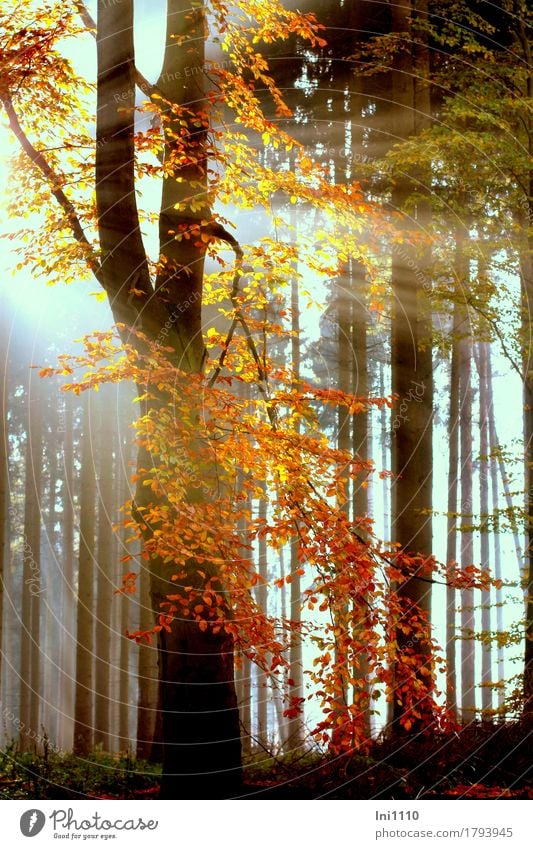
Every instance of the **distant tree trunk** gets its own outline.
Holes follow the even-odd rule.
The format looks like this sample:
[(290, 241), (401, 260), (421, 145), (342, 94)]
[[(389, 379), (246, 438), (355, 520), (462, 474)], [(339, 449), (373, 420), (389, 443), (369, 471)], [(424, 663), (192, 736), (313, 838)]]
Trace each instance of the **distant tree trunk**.
[[(352, 388), (351, 373), (353, 364), (351, 322), (351, 277), (349, 263), (343, 265), (343, 272), (336, 281), (337, 343), (338, 389), (345, 393), (350, 393)], [(339, 406), (337, 412), (337, 446), (340, 451), (351, 452), (352, 448), (352, 417), (346, 407)], [(345, 706), (351, 698), (347, 682), (352, 676), (352, 670), (348, 668), (345, 660), (341, 660), (336, 642), (335, 647), (335, 663), (338, 670), (339, 684), (338, 700)], [(344, 492), (339, 506), (348, 519), (350, 512), (350, 479), (347, 470), (342, 479)], [(341, 726), (338, 730), (342, 734), (345, 729)], [(345, 604), (346, 610), (350, 602), (348, 598)], [(332, 736), (335, 738), (335, 730)]]
[[(252, 689), (251, 685), (252, 667), (250, 658), (242, 653), (240, 659), (239, 692), (239, 704), (241, 728), (242, 748), (244, 754), (249, 755), (251, 751), (252, 715), (251, 716), (252, 698)], [(246, 528), (246, 520), (240, 520), (239, 525), (239, 533), (242, 544), (240, 555), (247, 561), (250, 555), (249, 550), (244, 548)], [(238, 490), (242, 492), (242, 487), (244, 476), (240, 468), (238, 474)], [(251, 499), (249, 493), (247, 495), (244, 509), (250, 514), (251, 512)]]
[[(432, 550), (432, 476), (433, 460), (432, 437), (433, 394), (432, 361), (432, 328), (425, 289), (428, 284), (429, 255), (427, 249), (417, 250), (408, 242), (415, 225), (423, 235), (428, 232), (431, 215), (429, 200), (424, 197), (417, 202), (413, 220), (405, 216), (402, 224), (407, 233), (403, 243), (393, 248), (392, 259), (393, 308), (391, 345), (392, 391), (398, 397), (399, 413), (406, 404), (407, 411), (392, 436), (392, 470), (395, 476), (392, 488), (393, 540), (400, 544), (402, 551), (429, 557)], [(410, 41), (412, 18), (427, 11), (425, 0), (413, 0), (405, 4), (396, 4), (391, 7), (393, 32), (401, 34), (402, 43), (393, 60), (393, 87), (395, 135), (406, 139), (428, 127), (430, 122), (428, 49)], [(399, 593), (404, 605), (406, 622), (418, 608), (430, 622), (431, 585), (415, 576), (402, 583)], [(392, 204), (395, 210), (404, 211), (408, 200), (415, 187), (418, 195), (424, 194), (424, 175), (415, 174), (396, 178), (392, 193)], [(399, 651), (410, 650), (429, 657), (430, 650), (426, 635), (413, 646), (413, 637), (399, 629), (397, 639)], [(411, 680), (399, 677), (396, 669), (394, 708), (395, 730), (400, 730), (399, 721), (403, 714), (402, 687), (411, 687)], [(424, 688), (428, 680), (415, 669), (411, 673)]]
[[(390, 424), (388, 410), (384, 404), (379, 412), (381, 459), (382, 472), (389, 469), (388, 443), (390, 438)], [(383, 525), (384, 539), (390, 542), (392, 534), (391, 525), (390, 486), (388, 477), (384, 474), (382, 482), (383, 516)], [(379, 397), (385, 397), (385, 363), (380, 360), (379, 365)]]
[(3, 646), (4, 628), (4, 583), (7, 576), (7, 566), (9, 562), (8, 550), (9, 544), (9, 493), (8, 442), (9, 438), (7, 418), (8, 404), (8, 352), (9, 330), (5, 312), (3, 309), (0, 315), (0, 701), (4, 692)]
[(108, 387), (104, 387), (95, 400), (98, 422), (97, 429), (98, 461), (98, 492), (97, 496), (98, 510), (96, 598), (95, 659), (95, 726), (94, 744), (108, 752), (110, 748), (109, 736), (110, 720), (110, 645), (113, 638), (110, 619), (113, 590), (113, 523), (119, 518), (114, 514), (115, 500), (113, 496), (113, 432), (109, 425), (110, 392)]
[(20, 746), (24, 752), (36, 747), (32, 741), (40, 734), (40, 605), (42, 588), (40, 531), (40, 504), (42, 484), (42, 423), (41, 394), (39, 390), (39, 377), (30, 380), (26, 404), (25, 503), (24, 514), (23, 551), (22, 620), (20, 679), (20, 719), (21, 723)]
[(60, 641), (59, 625), (57, 617), (51, 614), (50, 601), (60, 596), (60, 588), (59, 561), (56, 542), (58, 465), (58, 436), (59, 424), (57, 408), (58, 385), (47, 380), (45, 385), (46, 397), (43, 407), (47, 421), (44, 432), (46, 457), (48, 469), (47, 514), (44, 522), (46, 543), (46, 575), (45, 582), (47, 603), (44, 613), (42, 654), (43, 658), (41, 673), (43, 702), (41, 723), (53, 742), (57, 744), (58, 726), (60, 715), (57, 703), (57, 695), (60, 685), (60, 671), (58, 667), (57, 647)]
[[(290, 593), (290, 618), (294, 625), (291, 635), (289, 659), (289, 679), (293, 682), (289, 687), (288, 693), (290, 701), (303, 699), (303, 682), (302, 643), (299, 625), (301, 618), (301, 578), (297, 571), (301, 565), (298, 558), (298, 539), (292, 538), (290, 545), (290, 572), (291, 576)], [(300, 346), (300, 318), (299, 285), (298, 279), (295, 274), (291, 280), (291, 355), (293, 379), (293, 384), (296, 390), (300, 380), (301, 361)], [(287, 719), (287, 748), (294, 751), (301, 747), (303, 740), (303, 713)]]
[[(258, 666), (257, 671), (257, 718), (256, 735), (258, 743), (265, 748), (268, 744), (268, 710), (269, 692), (267, 674)], [(267, 544), (265, 536), (260, 536), (258, 543), (258, 571), (262, 579), (256, 584), (256, 600), (261, 610), (267, 616), (268, 595), (267, 584), (268, 579), (267, 562)], [(267, 513), (266, 493), (259, 501), (258, 519), (266, 523)]]
[[(351, 393), (357, 396), (367, 397), (369, 393), (366, 307), (364, 301), (364, 293), (366, 281), (363, 265), (352, 261), (350, 265), (352, 279), (351, 284), (353, 295), (351, 299)], [(353, 685), (353, 702), (359, 706), (367, 737), (371, 734), (371, 718), (369, 712), (370, 689), (369, 682), (370, 669), (367, 657), (361, 652), (357, 666), (353, 671), (353, 680), (364, 680), (365, 684), (361, 686)], [(351, 450), (354, 456), (367, 463), (369, 457), (369, 416), (366, 409), (352, 416)], [(358, 480), (352, 481), (352, 518), (355, 523), (360, 518), (366, 519), (369, 513), (368, 484), (367, 476), (364, 472)], [(365, 529), (359, 528), (358, 532), (365, 537)]]
[[(502, 563), (499, 518), (498, 469), (498, 460), (494, 453), (498, 447), (498, 441), (495, 424), (495, 415), (493, 399), (492, 376), (492, 366), (489, 346), (487, 353), (488, 362), (487, 371), (487, 400), (489, 415), (490, 469), (491, 477), (492, 513), (494, 519), (493, 541), (494, 559), (494, 578), (498, 581), (502, 581)], [(498, 685), (497, 697), (501, 720), (503, 718), (501, 714), (505, 700), (505, 673), (504, 646), (498, 642), (497, 651), (497, 671)], [(499, 635), (503, 635), (504, 630), (503, 617), (503, 590), (501, 586), (496, 586), (495, 590), (496, 612), (496, 630)]]
[[(453, 316), (452, 343), (450, 375), (448, 433), (449, 452), (448, 465), (447, 538), (446, 562), (453, 571), (457, 560), (457, 533), (459, 437), (459, 367), (460, 345), (458, 336), (460, 329), (460, 309), (455, 303)], [(449, 711), (455, 718), (457, 711), (456, 637), (456, 592), (453, 586), (448, 585), (446, 591), (446, 703)]]
[[(480, 468), (479, 472), (480, 492), (480, 529), (481, 565), (484, 570), (489, 570), (489, 529), (488, 525), (489, 517), (489, 406), (487, 386), (488, 374), (487, 350), (489, 342), (479, 342), (478, 348), (479, 398), (480, 428)], [(492, 721), (492, 673), (491, 612), (491, 593), (488, 589), (481, 591), (481, 625), (483, 640), (482, 644), (481, 695), (482, 717), (484, 721)]]
[[(461, 340), (460, 347), (461, 424), (460, 448), (461, 454), (461, 568), (472, 565), (474, 560), (472, 521), (473, 506), (472, 477), (472, 388), (471, 365), (472, 342), (469, 333)], [(466, 725), (475, 719), (475, 643), (473, 638), (475, 627), (474, 602), (474, 593), (472, 589), (462, 589), (461, 594), (461, 719)]]
[(94, 587), (95, 561), (94, 554), (95, 532), (95, 471), (92, 444), (94, 437), (92, 430), (91, 400), (89, 394), (85, 393), (83, 400), (83, 413), (81, 443), (80, 518), (79, 563), (77, 607), (76, 670), (74, 720), (74, 753), (83, 757), (88, 755), (93, 747), (94, 711), (94, 675), (93, 666), (94, 644)]
[[(533, 371), (531, 359), (531, 340), (533, 336), (533, 320), (532, 316), (533, 294), (533, 166), (533, 119), (530, 111), (526, 111), (524, 121), (529, 166), (523, 177), (524, 194), (521, 199), (520, 226), (523, 234), (519, 250), (522, 301), (523, 371), (523, 391), (524, 413), (523, 426), (525, 457), (525, 485), (526, 545), (523, 577), (525, 606), (524, 687), (524, 715), (533, 723)], [(533, 62), (530, 33), (528, 26), (527, 7), (525, 0), (517, 0), (513, 4), (516, 31), (525, 69), (523, 95), (531, 102), (533, 98)]]
[(62, 527), (61, 546), (62, 557), (61, 608), (63, 612), (62, 626), (60, 630), (60, 666), (62, 674), (59, 694), (62, 714), (60, 745), (68, 750), (72, 747), (73, 735), (75, 663), (75, 653), (73, 649), (76, 638), (76, 611), (74, 577), (74, 399), (71, 393), (66, 393), (64, 397), (63, 448), (63, 476), (61, 493), (62, 511)]

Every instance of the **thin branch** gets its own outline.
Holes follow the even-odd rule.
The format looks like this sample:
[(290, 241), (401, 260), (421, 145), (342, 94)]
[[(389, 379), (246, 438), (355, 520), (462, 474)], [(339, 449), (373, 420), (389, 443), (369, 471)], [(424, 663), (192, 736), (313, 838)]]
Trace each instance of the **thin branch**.
[(5, 94), (1, 100), (6, 112), (10, 128), (25, 153), (39, 170), (50, 186), (51, 192), (63, 210), (76, 241), (88, 253), (87, 262), (99, 283), (104, 287), (104, 279), (101, 267), (95, 255), (94, 248), (85, 235), (84, 231), (74, 205), (60, 186), (60, 180), (41, 152), (34, 147), (21, 126), (10, 96)]

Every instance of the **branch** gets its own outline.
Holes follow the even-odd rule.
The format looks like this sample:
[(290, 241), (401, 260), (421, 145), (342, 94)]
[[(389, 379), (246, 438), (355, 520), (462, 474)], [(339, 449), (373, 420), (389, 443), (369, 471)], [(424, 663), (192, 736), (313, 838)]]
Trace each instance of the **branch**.
[(88, 264), (100, 284), (105, 288), (102, 270), (99, 262), (96, 257), (93, 246), (86, 237), (75, 208), (73, 204), (60, 186), (60, 179), (53, 170), (41, 152), (36, 149), (28, 138), (20, 124), (10, 96), (5, 94), (1, 101), (5, 109), (10, 127), (21, 147), (49, 184), (51, 192), (63, 210), (76, 241), (88, 254)]

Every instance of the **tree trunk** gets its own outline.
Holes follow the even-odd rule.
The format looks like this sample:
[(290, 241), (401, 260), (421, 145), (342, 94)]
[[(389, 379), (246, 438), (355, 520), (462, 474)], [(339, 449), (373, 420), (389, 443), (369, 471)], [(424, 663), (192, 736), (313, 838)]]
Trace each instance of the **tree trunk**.
[[(472, 341), (470, 335), (466, 335), (461, 341), (460, 346), (461, 425), (460, 446), (461, 480), (461, 564), (462, 568), (472, 565), (474, 560), (472, 522), (472, 395), (471, 364)], [(474, 593), (472, 589), (462, 589), (461, 595), (461, 719), (465, 725), (475, 720), (475, 642), (473, 638), (475, 630)]]
[(4, 588), (7, 575), (9, 537), (9, 492), (8, 445), (9, 438), (7, 418), (8, 404), (8, 352), (9, 330), (6, 314), (3, 309), (0, 315), (0, 701), (3, 697), (5, 680), (2, 661), (3, 657), (4, 619)]
[[(103, 256), (103, 286), (108, 293), (115, 319), (143, 330), (149, 338), (174, 348), (173, 362), (183, 370), (201, 373), (205, 349), (201, 331), (201, 299), (206, 245), (200, 239), (175, 239), (175, 234), (212, 219), (205, 189), (207, 178), (204, 129), (205, 123), (204, 75), (186, 73), (191, 68), (201, 68), (204, 63), (205, 11), (201, 4), (192, 11), (184, 0), (168, 0), (166, 50), (158, 88), (169, 101), (188, 110), (181, 119), (187, 121), (188, 163), (179, 169), (180, 183), (171, 175), (164, 180), (160, 224), (161, 259), (155, 293), (151, 283), (139, 225), (135, 196), (132, 112), (134, 104), (133, 2), (126, 0), (118, 5), (98, 0), (98, 104), (96, 178), (100, 239)], [(217, 634), (202, 632), (194, 620), (174, 619), (171, 633), (161, 630), (159, 644), (159, 666), (164, 754), (161, 796), (171, 798), (225, 798), (238, 792), (241, 782), (241, 751), (239, 721), (234, 679), (233, 640), (223, 629)], [(171, 580), (174, 568), (157, 557), (150, 560), (152, 605), (155, 613), (175, 585)], [(174, 149), (174, 138), (184, 138), (179, 116), (165, 123), (165, 161), (177, 170), (180, 163)], [(135, 505), (140, 512), (148, 505), (147, 488), (139, 484)], [(189, 562), (189, 583), (194, 587), (197, 580), (196, 563)], [(153, 464), (140, 449), (139, 468), (150, 468)]]
[(95, 669), (95, 728), (94, 743), (105, 751), (110, 751), (109, 733), (110, 723), (110, 644), (112, 639), (111, 616), (111, 607), (113, 591), (113, 523), (119, 518), (114, 514), (113, 481), (113, 433), (108, 426), (111, 395), (108, 387), (104, 387), (96, 398), (98, 422), (97, 434), (98, 456), (98, 492), (97, 497), (98, 511), (97, 564), (96, 589)]
[[(452, 343), (450, 375), (448, 434), (449, 450), (447, 514), (447, 540), (446, 561), (452, 574), (457, 558), (458, 469), (459, 453), (459, 366), (460, 344), (458, 336), (460, 329), (460, 307), (455, 303), (453, 316)], [(446, 706), (454, 718), (457, 713), (456, 636), (456, 592), (453, 586), (448, 585), (446, 591)]]
[[(154, 738), (158, 705), (158, 676), (157, 651), (155, 645), (143, 641), (138, 648), (138, 703), (137, 726), (137, 759), (150, 760)], [(154, 619), (150, 597), (150, 576), (148, 568), (141, 557), (140, 562), (140, 607), (139, 628), (142, 632), (149, 630), (153, 627)]]
[(61, 679), (59, 694), (62, 716), (59, 746), (68, 750), (72, 747), (73, 735), (75, 661), (74, 647), (76, 638), (76, 611), (74, 577), (74, 396), (67, 392), (64, 397), (64, 419), (60, 429), (63, 433), (63, 476), (61, 493), (62, 511), (62, 526), (61, 545), (62, 557), (61, 608), (63, 612), (63, 620), (60, 632), (60, 657)]
[[(291, 635), (289, 658), (289, 678), (293, 683), (288, 687), (289, 705), (295, 700), (303, 699), (303, 680), (302, 641), (299, 626), (301, 619), (302, 598), (301, 593), (301, 576), (297, 573), (301, 565), (298, 558), (298, 541), (295, 537), (290, 544), (290, 572), (291, 576), (290, 593), (290, 619), (294, 624)], [(291, 352), (293, 383), (294, 388), (298, 391), (300, 378), (301, 361), (300, 348), (300, 319), (299, 282), (296, 274), (291, 280)], [(288, 719), (286, 744), (288, 749), (292, 751), (298, 750), (302, 746), (303, 740), (303, 713)]]
[[(487, 400), (489, 415), (490, 472), (491, 478), (492, 513), (495, 518), (495, 523), (493, 532), (494, 574), (496, 581), (502, 581), (502, 561), (499, 523), (496, 519), (499, 515), (498, 470), (498, 460), (495, 454), (499, 444), (496, 432), (492, 382), (492, 366), (489, 346), (487, 354), (488, 359), (487, 370)], [(497, 694), (499, 714), (499, 720), (503, 719), (502, 713), (505, 700), (505, 670), (504, 647), (498, 640), (497, 653), (497, 669), (498, 689)], [(496, 612), (496, 630), (499, 635), (503, 635), (504, 630), (503, 615), (503, 586), (496, 586), (495, 590)]]
[[(429, 557), (432, 550), (432, 414), (433, 394), (431, 326), (425, 289), (428, 284), (429, 257), (426, 249), (417, 252), (409, 243), (410, 231), (416, 226), (422, 234), (428, 232), (431, 212), (428, 200), (422, 199), (417, 203), (414, 221), (404, 217), (403, 226), (407, 232), (403, 243), (394, 247), (392, 257), (393, 312), (391, 345), (392, 391), (398, 398), (400, 418), (392, 439), (392, 470), (395, 475), (392, 488), (392, 539), (401, 545), (402, 551)], [(426, 49), (414, 47), (406, 41), (393, 59), (393, 95), (395, 107), (395, 134), (402, 138), (408, 138), (429, 125), (428, 60)], [(403, 583), (399, 592), (404, 606), (406, 621), (410, 618), (414, 610), (420, 610), (430, 622), (431, 584), (414, 576)], [(391, 11), (393, 30), (409, 40), (411, 30), (410, 15), (424, 12), (426, 3), (414, 2), (393, 6)], [(407, 201), (415, 186), (418, 194), (424, 193), (422, 174), (398, 178), (392, 192), (392, 203), (395, 210), (405, 210)], [(397, 636), (399, 651), (409, 649), (423, 655), (430, 655), (427, 638), (413, 646), (413, 635), (407, 635), (400, 629)], [(395, 676), (394, 720), (400, 720), (403, 714), (402, 687), (411, 687), (411, 680)], [(424, 687), (428, 681), (422, 676), (419, 681)], [(402, 415), (402, 405), (406, 405), (407, 411)], [(419, 677), (416, 669), (412, 674)]]
[(23, 545), (22, 627), (20, 677), (20, 719), (21, 723), (20, 744), (22, 751), (27, 751), (35, 747), (34, 739), (40, 734), (39, 720), (40, 716), (40, 602), (42, 589), (40, 530), (40, 505), (42, 482), (42, 413), (38, 377), (30, 381), (26, 404), (27, 415), (26, 422), (25, 496)]
[[(351, 284), (352, 293), (351, 306), (351, 391), (353, 395), (364, 397), (369, 395), (366, 306), (364, 300), (364, 292), (366, 282), (364, 268), (359, 264), (352, 261), (350, 265), (352, 279)], [(371, 735), (371, 718), (369, 713), (370, 691), (369, 679), (370, 669), (367, 656), (362, 652), (357, 666), (353, 671), (353, 679), (366, 681), (364, 686), (353, 686), (353, 704), (358, 704), (361, 712), (361, 718), (367, 737)], [(352, 415), (351, 452), (364, 463), (369, 460), (369, 416), (366, 410)], [(369, 514), (368, 484), (367, 475), (362, 473), (359, 479), (352, 482), (352, 519), (355, 524), (359, 518), (366, 519)], [(365, 530), (360, 528), (358, 532), (365, 537)], [(356, 622), (354, 628), (359, 627)]]
[[(258, 666), (256, 672), (257, 689), (256, 734), (257, 743), (266, 750), (269, 744), (268, 725), (268, 711), (269, 695), (268, 678), (266, 672)], [(258, 572), (263, 580), (259, 580), (256, 586), (256, 601), (264, 616), (268, 616), (268, 593), (267, 584), (268, 580), (267, 557), (267, 542), (265, 536), (260, 536), (258, 543)], [(265, 490), (264, 495), (259, 501), (258, 519), (265, 524), (267, 517), (267, 496)]]
[[(488, 371), (487, 342), (479, 342), (478, 347), (479, 390), (480, 434), (480, 467), (479, 471), (480, 493), (480, 527), (481, 567), (485, 570), (489, 570), (489, 530), (488, 526), (489, 516), (489, 411), (487, 385)], [(491, 588), (481, 591), (481, 627), (483, 640), (482, 644), (481, 673), (481, 697), (482, 717), (484, 721), (492, 721), (492, 673), (491, 612)]]
[(80, 522), (78, 588), (77, 603), (76, 672), (74, 718), (74, 753), (85, 758), (93, 749), (94, 710), (94, 674), (93, 667), (94, 645), (94, 584), (95, 564), (94, 560), (95, 526), (95, 473), (92, 443), (94, 437), (90, 404), (90, 397), (87, 393), (84, 398), (81, 441)]

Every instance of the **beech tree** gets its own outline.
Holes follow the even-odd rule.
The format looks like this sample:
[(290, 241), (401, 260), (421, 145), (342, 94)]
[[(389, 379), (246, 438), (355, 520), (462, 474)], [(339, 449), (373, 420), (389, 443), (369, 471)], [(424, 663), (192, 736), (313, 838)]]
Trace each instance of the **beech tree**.
[[(335, 279), (350, 261), (372, 270), (359, 233), (390, 231), (379, 211), (364, 200), (359, 184), (333, 180), (330, 171), (312, 160), (276, 119), (291, 117), (257, 45), (296, 36), (311, 47), (323, 44), (313, 18), (288, 11), (275, 2), (248, 2), (229, 11), (222, 2), (190, 8), (181, 0), (168, 0), (166, 41), (161, 75), (152, 85), (135, 69), (133, 1), (99, 2), (97, 26), (96, 145), (88, 131), (90, 88), (60, 53), (59, 40), (81, 35), (80, 17), (91, 31), (95, 27), (82, 3), (47, 5), (28, 26), (18, 5), (13, 11), (1, 96), (7, 120), (28, 164), (17, 176), (20, 191), (14, 209), (44, 213), (44, 224), (26, 249), (25, 260), (53, 282), (92, 272), (107, 297), (117, 329), (86, 336), (83, 355), (59, 358), (59, 368), (41, 370), (68, 377), (67, 389), (78, 393), (125, 380), (138, 386), (136, 491), (127, 506), (126, 528), (142, 542), (142, 567), (148, 572), (153, 620), (129, 634), (139, 642), (158, 636), (160, 710), (164, 753), (162, 795), (173, 798), (220, 798), (238, 795), (242, 782), (240, 729), (233, 667), (236, 646), (271, 677), (300, 662), (295, 629), (316, 648), (311, 681), (324, 714), (314, 736), (337, 754), (368, 746), (367, 722), (353, 693), (365, 689), (357, 674), (364, 655), (375, 684), (382, 684), (405, 732), (426, 722), (430, 729), (446, 726), (445, 711), (437, 704), (432, 639), (428, 629), (424, 596), (435, 565), (423, 530), (429, 474), (415, 493), (414, 466), (402, 466), (405, 493), (416, 518), (401, 528), (396, 507), (400, 555), (383, 550), (370, 531), (363, 538), (345, 506), (347, 485), (371, 471), (368, 462), (352, 455), (352, 416), (389, 405), (390, 399), (353, 396), (348, 374), (338, 390), (309, 386), (300, 378), (297, 355), (291, 369), (272, 362), (265, 337), (282, 331), (259, 318), (269, 299), (294, 278), (296, 260), (322, 278)], [(91, 684), (94, 516), (95, 503), (86, 413), (82, 486), (75, 747), (81, 755), (90, 749), (93, 726)], [(279, 587), (309, 573), (300, 606), (318, 616), (318, 624), (300, 619), (278, 622), (256, 603), (267, 598), (264, 540), (277, 551), (296, 540), (290, 573), (272, 582)], [(273, 230), (252, 245), (242, 245), (217, 209), (230, 203), (270, 212), (272, 196), (279, 192), (301, 212), (297, 246), (288, 237), (291, 228), (277, 214)], [(395, 349), (407, 361), (406, 374), (431, 361), (430, 334), (418, 333), (416, 347), (409, 344), (407, 322), (397, 315)], [(318, 409), (337, 407), (344, 431), (342, 445), (332, 447), (318, 426)], [(420, 322), (422, 314), (410, 301), (408, 263), (396, 261), (395, 284), (409, 320)], [(293, 171), (270, 167), (255, 154), (259, 145), (296, 153)], [(163, 200), (155, 212), (140, 205), (139, 180), (158, 178)], [(231, 67), (206, 67), (206, 32), (211, 29)], [(428, 376), (418, 425), (427, 451), (431, 429), (431, 384)], [(226, 322), (226, 333), (202, 325), (208, 305), (216, 305)], [(458, 585), (486, 586), (486, 577), (469, 566), (457, 572)], [(285, 714), (292, 720), (302, 711), (299, 681), (295, 681)], [(157, 220), (158, 255), (147, 253), (142, 233)], [(306, 233), (307, 212), (325, 223), (321, 231)], [(261, 544), (261, 569), (241, 553)], [(231, 388), (240, 382), (251, 388), (248, 400)], [(122, 591), (130, 593), (136, 573), (126, 573)], [(52, 120), (42, 127), (42, 110), (49, 109)], [(405, 185), (394, 201), (403, 208)], [(147, 100), (136, 105), (136, 85)], [(262, 502), (257, 516), (250, 515), (253, 502)]]

